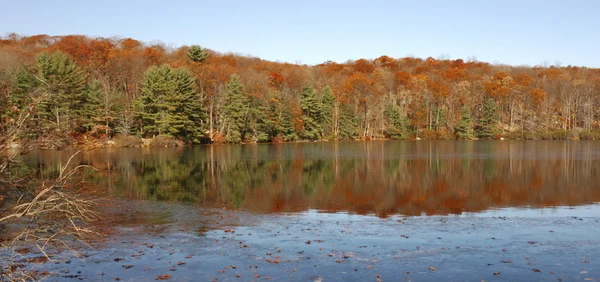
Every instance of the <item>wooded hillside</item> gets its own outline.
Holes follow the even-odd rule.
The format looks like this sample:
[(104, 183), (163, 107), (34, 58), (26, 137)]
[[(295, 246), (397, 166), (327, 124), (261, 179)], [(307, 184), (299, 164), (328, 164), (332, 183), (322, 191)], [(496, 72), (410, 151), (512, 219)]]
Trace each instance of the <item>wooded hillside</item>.
[(31, 97), (45, 93), (51, 97), (34, 113), (40, 125), (47, 129), (40, 137), (51, 135), (78, 138), (90, 137), (137, 136), (147, 138), (164, 134), (190, 143), (213, 142), (273, 142), (330, 139), (456, 139), (493, 139), (502, 137), (537, 139), (598, 138), (600, 112), (600, 70), (583, 67), (538, 66), (524, 67), (497, 65), (477, 61), (424, 59), (409, 57), (403, 58), (379, 57), (373, 60), (362, 59), (343, 63), (327, 62), (313, 66), (266, 61), (258, 58), (218, 52), (197, 46), (168, 48), (161, 44), (148, 44), (129, 38), (92, 38), (78, 35), (60, 36), (39, 35), (27, 36), (10, 34), (0, 39), (0, 133)]

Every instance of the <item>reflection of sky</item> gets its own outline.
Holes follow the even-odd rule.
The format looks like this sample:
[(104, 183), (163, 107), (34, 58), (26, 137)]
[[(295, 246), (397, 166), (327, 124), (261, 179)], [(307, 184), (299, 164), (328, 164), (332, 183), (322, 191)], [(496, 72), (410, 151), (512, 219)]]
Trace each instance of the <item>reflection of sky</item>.
[[(525, 218), (535, 217), (600, 217), (600, 203), (595, 203), (595, 204), (579, 206), (564, 206), (545, 208), (508, 208), (494, 209), (481, 212), (464, 212), (459, 215), (447, 215), (451, 217), (527, 217)], [(374, 219), (378, 218), (375, 214), (363, 215), (352, 214), (344, 212), (332, 213), (322, 212), (314, 209), (301, 213), (291, 213), (288, 215), (297, 215), (306, 218), (313, 218), (316, 220), (346, 220), (357, 221)], [(403, 215), (396, 215), (396, 217), (403, 217)], [(440, 217), (440, 215), (433, 215), (433, 217)], [(422, 217), (427, 217), (424, 213)]]
[(496, 217), (500, 216), (515, 217), (568, 217), (572, 216), (579, 217), (600, 217), (600, 203), (596, 203), (591, 205), (575, 206), (574, 207), (564, 206), (545, 208), (508, 208), (496, 209), (473, 213), (463, 213), (460, 217), (468, 217), (472, 216), (481, 217)]

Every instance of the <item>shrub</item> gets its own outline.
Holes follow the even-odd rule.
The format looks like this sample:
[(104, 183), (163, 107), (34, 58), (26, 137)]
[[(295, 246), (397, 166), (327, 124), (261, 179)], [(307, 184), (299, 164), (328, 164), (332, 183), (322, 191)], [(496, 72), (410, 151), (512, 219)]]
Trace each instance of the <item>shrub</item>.
[(174, 147), (181, 146), (185, 145), (183, 141), (177, 140), (174, 138), (170, 136), (163, 135), (159, 135), (154, 137), (150, 140), (149, 146), (152, 147)]
[(115, 144), (116, 147), (140, 147), (142, 144), (142, 139), (137, 136), (126, 136), (118, 135), (120, 136), (115, 136), (112, 140)]
[(582, 132), (579, 134), (579, 138), (582, 140), (600, 140), (600, 132), (596, 131), (593, 131), (589, 132)]
[(565, 130), (556, 130), (552, 131), (549, 131), (539, 132), (535, 135), (538, 135), (536, 139), (545, 140), (568, 140), (570, 136), (570, 135), (569, 131)]

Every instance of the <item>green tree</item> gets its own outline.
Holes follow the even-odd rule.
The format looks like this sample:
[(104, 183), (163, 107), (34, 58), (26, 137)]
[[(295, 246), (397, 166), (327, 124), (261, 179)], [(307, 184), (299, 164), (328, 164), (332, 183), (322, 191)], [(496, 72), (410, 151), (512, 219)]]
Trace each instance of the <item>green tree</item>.
[(302, 112), (302, 120), (304, 128), (301, 134), (301, 138), (307, 139), (316, 140), (320, 138), (322, 133), (322, 127), (323, 117), (322, 113), (321, 104), (317, 98), (316, 93), (312, 86), (308, 86), (303, 88), (301, 95), (300, 103)]
[(37, 56), (37, 68), (38, 76), (43, 83), (39, 84), (43, 91), (49, 93), (50, 97), (46, 103), (42, 106), (42, 114), (54, 127), (58, 132), (62, 129), (72, 129), (75, 127), (79, 117), (79, 109), (81, 109), (82, 99), (86, 84), (86, 74), (73, 62), (69, 56), (59, 51), (51, 53), (44, 52)]
[(242, 140), (242, 131), (244, 127), (245, 119), (245, 112), (247, 107), (243, 91), (243, 85), (238, 74), (233, 74), (226, 86), (226, 91), (225, 104), (222, 111), (225, 121), (224, 121), (226, 133), (226, 141), (229, 143), (240, 143)]
[(295, 116), (287, 109), (283, 111), (281, 119), (282, 121), (282, 133), (284, 141), (288, 142), (293, 141), (297, 141), (299, 138), (298, 134), (295, 129), (292, 120)]
[(138, 117), (141, 121), (141, 130), (143, 136), (159, 135), (163, 134), (175, 137), (182, 137), (189, 141), (197, 143), (203, 135), (202, 130), (204, 111), (200, 95), (194, 89), (195, 81), (188, 70), (184, 68), (172, 69), (167, 65), (159, 66), (151, 66), (145, 73), (140, 86), (141, 97), (136, 102)]
[(339, 112), (338, 135), (338, 139), (342, 140), (345, 139), (351, 139), (356, 137), (357, 127), (359, 123), (358, 117), (351, 106), (346, 104), (341, 104), (339, 108), (340, 114)]
[(244, 117), (244, 121), (241, 133), (241, 137), (243, 141), (264, 142), (270, 141), (272, 138), (272, 128), (267, 116), (268, 112), (268, 108), (263, 104), (261, 100), (253, 96), (249, 96), (244, 101), (245, 104), (243, 113)]
[(456, 126), (455, 129), (455, 133), (457, 138), (460, 139), (470, 140), (474, 138), (474, 134), (473, 123), (471, 116), (471, 113), (468, 107), (464, 106), (462, 110), (462, 117), (460, 121)]
[(107, 136), (110, 134), (112, 124), (116, 118), (119, 107), (118, 107), (121, 96), (117, 93), (107, 88), (99, 80), (95, 80), (86, 86), (82, 99), (83, 99), (82, 106), (79, 111), (84, 129), (88, 131), (102, 129)]
[(142, 136), (149, 136), (161, 134), (159, 125), (163, 119), (165, 119), (164, 112), (166, 108), (165, 101), (165, 97), (170, 93), (175, 91), (175, 86), (172, 82), (171, 68), (166, 65), (161, 66), (151, 66), (145, 72), (140, 85), (140, 89), (141, 96), (136, 102), (138, 118), (141, 122), (141, 128), (140, 128)]
[(24, 108), (31, 100), (31, 94), (34, 93), (39, 86), (39, 80), (29, 71), (25, 67), (21, 66), (16, 71), (8, 73), (3, 73), (2, 77), (9, 89), (5, 93), (0, 96), (0, 109), (5, 110), (4, 118), (0, 119), (0, 123), (6, 122), (5, 119), (9, 117), (15, 118), (18, 113), (17, 109)]
[(208, 57), (209, 55), (207, 51), (200, 46), (198, 45), (192, 45), (188, 50), (186, 56), (187, 54), (187, 57), (190, 61), (199, 63), (205, 61)]
[(391, 139), (407, 139), (409, 136), (408, 126), (408, 122), (406, 116), (397, 105), (389, 104), (386, 108), (384, 112), (385, 121), (387, 126), (385, 133)]
[(499, 118), (498, 111), (496, 103), (494, 99), (490, 97), (486, 97), (484, 101), (483, 108), (483, 114), (479, 122), (479, 125), (476, 131), (478, 138), (484, 139), (488, 139), (492, 138), (497, 131), (497, 126)]
[(330, 86), (326, 86), (322, 91), (321, 105), (321, 109), (323, 121), (323, 136), (329, 137), (333, 137), (335, 130), (335, 113), (336, 99)]
[(178, 68), (173, 71), (173, 77), (177, 94), (174, 97), (174, 104), (177, 106), (172, 108), (180, 120), (180, 127), (177, 133), (193, 143), (200, 143), (202, 138), (205, 136), (204, 132), (207, 128), (206, 120), (207, 116), (206, 110), (204, 106), (204, 100), (202, 95), (198, 92), (195, 89), (196, 82), (189, 70), (185, 68)]

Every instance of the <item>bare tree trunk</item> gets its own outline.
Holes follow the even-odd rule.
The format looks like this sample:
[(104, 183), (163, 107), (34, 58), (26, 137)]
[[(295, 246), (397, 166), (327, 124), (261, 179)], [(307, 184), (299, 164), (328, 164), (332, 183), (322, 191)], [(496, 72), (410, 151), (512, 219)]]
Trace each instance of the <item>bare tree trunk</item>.
[(60, 115), (58, 107), (55, 107), (56, 118), (57, 126), (57, 131), (60, 131)]
[(210, 97), (209, 112), (209, 137), (212, 142), (214, 137), (213, 132), (213, 115), (214, 99), (214, 95), (211, 99)]

